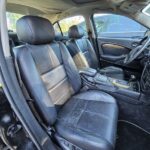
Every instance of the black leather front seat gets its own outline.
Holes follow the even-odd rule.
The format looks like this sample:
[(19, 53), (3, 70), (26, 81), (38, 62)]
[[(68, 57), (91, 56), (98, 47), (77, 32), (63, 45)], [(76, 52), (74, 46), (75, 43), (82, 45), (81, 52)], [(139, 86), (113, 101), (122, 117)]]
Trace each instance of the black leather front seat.
[(63, 43), (54, 41), (55, 36), (53, 27), (51, 23), (46, 19), (40, 17), (30, 16), (23, 16), (17, 23), (17, 32), (19, 39), (28, 44), (14, 48), (15, 59), (16, 59), (23, 81), (29, 93), (35, 102), (35, 106), (39, 115), (43, 121), (46, 125), (54, 127), (56, 131), (54, 135), (56, 139), (62, 147), (68, 146), (68, 149), (75, 148), (87, 150), (110, 150), (114, 149), (115, 145), (116, 133), (117, 126), (118, 108), (115, 99), (111, 96), (103, 92), (94, 90), (90, 90), (82, 92), (81, 91), (82, 86), (80, 77), (76, 67), (71, 56), (66, 47)]
[(69, 36), (70, 40), (66, 43), (70, 53), (71, 53), (72, 56), (76, 65), (77, 65), (78, 69), (81, 69), (85, 67), (90, 67), (98, 70), (100, 73), (113, 78), (120, 79), (124, 79), (124, 74), (122, 69), (117, 67), (111, 66), (100, 69), (99, 66), (96, 54), (93, 48), (93, 47), (88, 39), (84, 38), (83, 39), (84, 34), (82, 28), (75, 25), (74, 25), (70, 27), (69, 32)]

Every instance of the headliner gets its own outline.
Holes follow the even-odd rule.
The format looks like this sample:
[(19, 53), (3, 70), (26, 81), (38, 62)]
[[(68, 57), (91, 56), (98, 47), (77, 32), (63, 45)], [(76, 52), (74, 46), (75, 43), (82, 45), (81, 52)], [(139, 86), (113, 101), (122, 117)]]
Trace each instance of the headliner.
[(70, 15), (78, 13), (84, 14), (88, 13), (92, 11), (99, 11), (103, 10), (107, 11), (123, 13), (128, 16), (132, 17), (141, 22), (147, 26), (149, 26), (150, 23), (143, 20), (147, 19), (145, 20), (149, 19), (141, 13), (141, 11), (149, 2), (150, 4), (150, 0), (8, 0), (7, 7), (7, 11), (27, 15), (27, 14), (44, 16), (48, 18), (53, 22), (59, 19), (59, 18), (63, 18)]

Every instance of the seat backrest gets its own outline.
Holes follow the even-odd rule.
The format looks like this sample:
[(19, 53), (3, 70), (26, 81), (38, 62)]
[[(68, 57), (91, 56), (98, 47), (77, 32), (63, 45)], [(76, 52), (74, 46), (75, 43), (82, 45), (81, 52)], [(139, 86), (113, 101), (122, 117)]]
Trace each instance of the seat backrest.
[(60, 33), (55, 32), (55, 41), (58, 41), (63, 43), (66, 44), (66, 43), (69, 39), (69, 37), (66, 37), (64, 36)]
[(51, 125), (55, 122), (57, 115), (57, 110), (69, 99), (71, 95), (79, 91), (81, 86), (81, 80), (76, 67), (71, 56), (66, 47), (63, 43), (54, 41), (55, 36), (53, 27), (51, 23), (46, 19), (40, 17), (32, 16), (25, 16), (18, 20), (17, 25), (17, 32), (19, 39), (27, 44), (14, 48), (14, 52), (15, 58), (19, 68), (22, 79), (31, 97), (35, 102), (37, 110), (39, 114), (46, 124)]
[(89, 67), (97, 69), (98, 67), (98, 62), (97, 57), (92, 45), (88, 39), (83, 37), (84, 35), (83, 29), (80, 27), (76, 25), (74, 25), (69, 28), (69, 32), (68, 32), (70, 40), (66, 43), (67, 46), (69, 51), (73, 58), (79, 70), (80, 69), (85, 67)]

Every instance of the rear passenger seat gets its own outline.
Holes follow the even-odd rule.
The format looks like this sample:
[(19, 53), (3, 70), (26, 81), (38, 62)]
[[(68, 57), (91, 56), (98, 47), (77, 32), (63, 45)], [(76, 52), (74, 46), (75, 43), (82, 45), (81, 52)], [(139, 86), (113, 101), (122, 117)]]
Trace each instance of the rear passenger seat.
[(82, 86), (81, 79), (77, 69), (66, 47), (63, 43), (54, 41), (55, 38), (54, 31), (52, 24), (46, 19), (40, 17), (30, 16), (23, 16), (17, 23), (17, 32), (19, 39), (27, 44), (14, 48), (15, 58), (18, 64), (21, 75), (24, 83), (29, 93), (34, 100), (37, 111), (46, 125), (55, 128), (55, 133), (54, 135), (58, 143), (63, 147), (68, 147), (68, 149), (75, 149), (94, 150), (113, 150), (115, 146), (117, 125), (118, 113), (118, 109), (116, 101), (112, 96), (106, 93), (100, 91), (92, 90), (81, 92)]
[(23, 42), (19, 41), (19, 40), (17, 35), (18, 34), (12, 31), (8, 31), (9, 41), (9, 43), (11, 55), (13, 55), (12, 49), (16, 46), (18, 46), (24, 44)]
[(9, 31), (8, 33), (10, 41), (12, 42), (12, 46), (18, 46), (23, 44), (23, 42), (19, 41), (17, 34), (18, 33), (12, 32), (14, 31)]

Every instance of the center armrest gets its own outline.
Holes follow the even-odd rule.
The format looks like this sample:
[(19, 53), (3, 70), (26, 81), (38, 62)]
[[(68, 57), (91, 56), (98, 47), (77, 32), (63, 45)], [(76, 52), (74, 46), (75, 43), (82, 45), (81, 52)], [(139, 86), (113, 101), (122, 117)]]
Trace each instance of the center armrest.
[(97, 70), (90, 68), (84, 68), (80, 70), (79, 69), (79, 73), (82, 75), (84, 75), (88, 76), (93, 77), (97, 74)]

